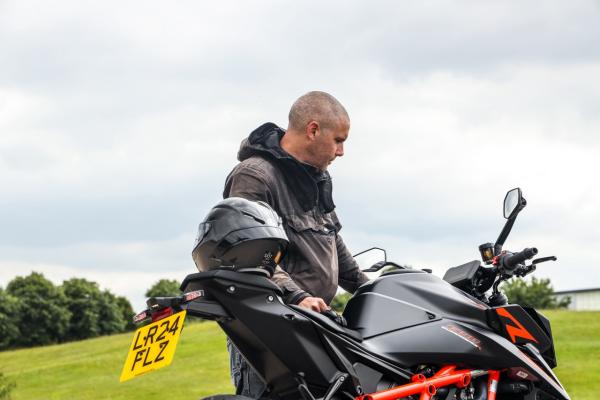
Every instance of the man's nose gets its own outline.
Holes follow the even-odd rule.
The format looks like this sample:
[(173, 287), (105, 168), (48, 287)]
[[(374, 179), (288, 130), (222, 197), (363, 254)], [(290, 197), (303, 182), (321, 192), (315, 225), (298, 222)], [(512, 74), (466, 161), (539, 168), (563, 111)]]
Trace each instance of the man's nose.
[(335, 155), (338, 157), (340, 157), (344, 155), (344, 151), (343, 144), (339, 144), (336, 149), (336, 151)]

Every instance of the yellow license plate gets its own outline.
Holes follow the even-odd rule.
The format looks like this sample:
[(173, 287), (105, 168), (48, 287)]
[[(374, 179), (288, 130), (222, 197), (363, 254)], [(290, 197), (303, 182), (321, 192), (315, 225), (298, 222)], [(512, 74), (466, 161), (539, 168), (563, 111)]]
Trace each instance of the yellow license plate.
[(126, 381), (142, 374), (168, 366), (172, 361), (186, 314), (185, 310), (166, 318), (162, 319), (141, 328), (136, 331), (133, 338), (125, 364), (120, 377), (120, 382)]

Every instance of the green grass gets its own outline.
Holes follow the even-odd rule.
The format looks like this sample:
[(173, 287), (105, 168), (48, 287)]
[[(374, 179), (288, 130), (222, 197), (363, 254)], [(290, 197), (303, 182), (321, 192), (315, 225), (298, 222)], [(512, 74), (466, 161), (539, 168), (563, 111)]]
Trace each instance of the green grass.
[[(123, 383), (119, 383), (119, 377), (133, 333), (124, 334), (53, 346), (4, 352), (0, 353), (0, 369), (8, 378), (16, 380), (17, 386), (13, 393), (13, 400), (36, 399), (162, 399), (196, 399), (215, 393), (233, 393), (228, 374), (228, 360), (225, 344), (225, 336), (215, 323), (189, 324), (183, 330), (174, 360), (170, 366)], [(545, 311), (545, 315), (551, 320), (555, 339), (559, 366), (555, 371), (567, 389), (573, 400), (593, 400), (600, 391), (600, 367), (600, 312), (585, 312)]]
[(600, 312), (546, 311), (542, 313), (551, 321), (557, 356), (558, 367), (554, 370), (573, 400), (592, 400), (598, 398), (600, 391), (600, 336)]
[(174, 360), (170, 366), (119, 384), (119, 377), (134, 333), (129, 333), (65, 344), (0, 353), (0, 370), (9, 378), (16, 380), (17, 386), (12, 395), (13, 400), (38, 399), (50, 400), (67, 399), (163, 399), (196, 399), (216, 393), (233, 393), (233, 388), (229, 379), (228, 359), (225, 341), (225, 336), (215, 323), (194, 323), (186, 325), (181, 335)]

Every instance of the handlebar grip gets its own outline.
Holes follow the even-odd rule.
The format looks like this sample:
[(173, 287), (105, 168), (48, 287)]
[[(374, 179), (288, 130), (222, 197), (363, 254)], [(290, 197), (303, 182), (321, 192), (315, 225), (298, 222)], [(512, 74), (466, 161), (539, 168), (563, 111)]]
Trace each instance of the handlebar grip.
[(538, 252), (537, 248), (533, 247), (534, 248), (525, 248), (523, 251), (515, 253), (511, 255), (506, 256), (503, 261), (503, 264), (506, 269), (510, 271), (514, 269), (517, 265), (525, 261), (525, 260), (533, 258)]

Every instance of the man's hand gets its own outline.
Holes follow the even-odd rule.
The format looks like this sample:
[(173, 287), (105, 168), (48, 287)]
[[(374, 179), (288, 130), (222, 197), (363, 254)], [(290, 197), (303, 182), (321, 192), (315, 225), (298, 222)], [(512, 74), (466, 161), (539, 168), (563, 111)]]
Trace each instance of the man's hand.
[(305, 297), (299, 304), (298, 302), (298, 306), (305, 308), (310, 309), (317, 312), (321, 312), (330, 309), (330, 307), (326, 304), (322, 298), (314, 297)]

